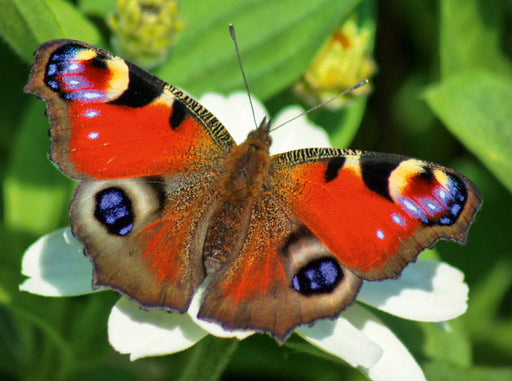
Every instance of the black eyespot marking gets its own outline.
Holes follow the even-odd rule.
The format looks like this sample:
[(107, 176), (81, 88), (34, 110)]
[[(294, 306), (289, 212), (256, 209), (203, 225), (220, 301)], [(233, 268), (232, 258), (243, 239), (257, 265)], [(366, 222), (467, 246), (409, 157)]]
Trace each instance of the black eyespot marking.
[(329, 293), (335, 289), (344, 277), (343, 271), (337, 261), (330, 257), (324, 257), (313, 260), (299, 270), (292, 280), (292, 287), (301, 294), (306, 296)]
[(435, 180), (435, 177), (433, 172), (431, 168), (425, 167), (423, 167), (423, 171), (419, 173), (419, 177), (420, 177), (424, 180), (431, 182)]
[(84, 49), (82, 46), (75, 44), (65, 44), (53, 52), (48, 61), (45, 72), (44, 81), (48, 87), (59, 94), (64, 100), (66, 97), (67, 91), (61, 87), (60, 75), (69, 74), (70, 68), (70, 62), (72, 62), (78, 52)]
[(451, 174), (446, 174), (450, 181), (447, 187), (449, 194), (443, 193), (439, 191), (436, 192), (439, 198), (445, 203), (446, 211), (445, 215), (440, 218), (438, 224), (447, 226), (456, 223), (466, 204), (468, 196), (467, 190), (462, 180), (456, 176)]
[(151, 103), (153, 100), (161, 95), (165, 84), (162, 80), (126, 61), (129, 69), (129, 79), (128, 88), (116, 99), (110, 102), (112, 104), (126, 106), (134, 108), (138, 108), (143, 107)]
[(338, 175), (339, 170), (342, 168), (346, 160), (346, 158), (342, 157), (332, 157), (328, 162), (327, 167), (325, 171), (325, 180), (327, 183), (335, 179)]
[(184, 104), (176, 99), (173, 101), (171, 113), (169, 120), (169, 124), (172, 129), (175, 129), (179, 127), (182, 123), (186, 116), (188, 112), (188, 110)]
[(376, 161), (371, 159), (363, 158), (361, 160), (361, 166), (362, 178), (365, 184), (368, 188), (391, 201), (392, 199), (389, 192), (388, 181), (390, 175), (398, 166), (401, 162), (390, 162)]
[(119, 236), (125, 236), (133, 229), (134, 217), (131, 201), (122, 189), (115, 187), (111, 187), (101, 191), (96, 194), (96, 204), (94, 216), (111, 234)]

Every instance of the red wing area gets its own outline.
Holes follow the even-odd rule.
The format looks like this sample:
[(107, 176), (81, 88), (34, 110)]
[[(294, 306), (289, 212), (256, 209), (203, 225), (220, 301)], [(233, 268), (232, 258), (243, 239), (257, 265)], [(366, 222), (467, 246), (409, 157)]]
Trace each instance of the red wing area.
[[(206, 159), (212, 159), (217, 148), (202, 126), (191, 116), (186, 117), (176, 129), (170, 128), (169, 121), (172, 109), (167, 102), (162, 101), (140, 108), (132, 108), (107, 104), (99, 104), (94, 107), (90, 105), (74, 104), (68, 108), (71, 128), (68, 143), (58, 144), (60, 139), (55, 135), (52, 151), (52, 157), (60, 166), (68, 161), (74, 164), (74, 171), (85, 174), (89, 177), (102, 179), (147, 176), (196, 170), (199, 164)], [(95, 113), (96, 117), (89, 119), (83, 115)]]
[[(406, 264), (415, 258), (420, 251), (431, 246), (440, 238), (464, 242), (467, 230), (481, 202), (480, 196), (475, 186), (462, 175), (452, 170), (429, 163), (396, 155), (361, 153), (333, 150), (308, 150), (301, 152), (284, 154), (277, 158), (276, 172), (273, 176), (284, 190), (283, 194), (292, 209), (303, 222), (334, 254), (345, 265), (364, 279), (383, 279), (398, 275)], [(307, 161), (297, 164), (291, 159), (298, 156), (307, 157)]]
[(67, 175), (79, 179), (110, 179), (192, 171), (222, 155), (234, 143), (225, 129), (215, 117), (186, 94), (130, 63), (105, 51), (78, 41), (57, 40), (41, 45), (36, 53), (35, 60), (30, 79), (25, 90), (36, 94), (47, 102), (49, 116), (52, 124), (51, 133), (53, 142), (51, 158)]

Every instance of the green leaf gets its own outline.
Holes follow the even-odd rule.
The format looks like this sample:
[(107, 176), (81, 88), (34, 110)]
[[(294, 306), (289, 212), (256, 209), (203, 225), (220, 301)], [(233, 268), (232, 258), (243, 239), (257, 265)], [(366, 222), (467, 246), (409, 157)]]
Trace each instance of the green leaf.
[(474, 381), (508, 381), (512, 380), (512, 367), (476, 367), (467, 369), (463, 368), (459, 368), (439, 361), (430, 363), (423, 367), (427, 379), (433, 381), (451, 381), (455, 380)]
[[(13, 355), (17, 358), (18, 364), (17, 372), (21, 374), (20, 379), (45, 379), (43, 373), (47, 376), (52, 373), (52, 379), (59, 380), (59, 375), (55, 374), (55, 364), (59, 363), (59, 372), (66, 373), (73, 360), (72, 349), (65, 340), (60, 331), (59, 320), (62, 316), (63, 302), (56, 299), (43, 298), (19, 291), (16, 286), (20, 283), (21, 274), (8, 268), (0, 267), (0, 278), (4, 289), (8, 290), (12, 298), (3, 302), (1, 306), (10, 313), (16, 324), (18, 338), (17, 349)], [(33, 331), (28, 331), (35, 328), (39, 331), (35, 336)], [(34, 378), (37, 373), (38, 377)]]
[(19, 126), (19, 130), (7, 171), (3, 186), (4, 196), (4, 217), (6, 226), (14, 230), (29, 232), (38, 235), (54, 229), (59, 225), (59, 221), (67, 211), (67, 203), (70, 192), (68, 180), (58, 172), (56, 168), (49, 163), (48, 156), (50, 145), (47, 133), (48, 121), (44, 114), (44, 106), (42, 102), (34, 98), (30, 103), (24, 113), (24, 117)]
[[(100, 44), (101, 38), (100, 34), (96, 27), (69, 2), (61, 0), (46, 0), (51, 10), (59, 21), (65, 34), (65, 38), (74, 39), (85, 41), (91, 44), (96, 45)], [(54, 38), (64, 38), (59, 36), (53, 37)]]
[(45, 1), (37, 0), (0, 0), (0, 9), (2, 9), (2, 17), (0, 17), (0, 32), (2, 36), (16, 52), (19, 55), (27, 62), (32, 61), (32, 54), (38, 44), (43, 41), (51, 39), (55, 34), (56, 36), (64, 32), (47, 5)]
[(466, 367), (470, 366), (472, 357), (470, 340), (465, 332), (463, 323), (461, 325), (461, 319), (456, 319), (448, 321), (448, 329), (436, 324), (421, 324), (425, 339), (424, 346), (425, 353), (429, 358), (438, 360), (462, 367)]
[(37, 46), (44, 41), (59, 38), (74, 38), (84, 40), (97, 45), (101, 39), (99, 33), (91, 23), (85, 18), (68, 2), (61, 0), (0, 0), (0, 9), (2, 9), (2, 17), (0, 17), (0, 33), (17, 54), (23, 58), (25, 62), (31, 62), (33, 53)]
[(68, 340), (73, 348), (76, 355), (82, 363), (89, 362), (100, 359), (112, 350), (108, 342), (106, 324), (113, 305), (119, 299), (119, 295), (113, 292), (102, 292), (83, 298), (78, 298), (70, 309), (73, 319), (68, 322), (70, 326)]
[(496, 353), (500, 355), (509, 359), (512, 358), (512, 317), (507, 320), (503, 321), (498, 321), (494, 324), (491, 338), (495, 348), (496, 348)]
[(239, 378), (244, 374), (250, 374), (254, 380), (317, 380), (328, 381), (351, 380), (368, 380), (342, 360), (308, 343), (298, 335), (293, 335), (281, 346), (277, 345), (274, 339), (266, 335), (254, 335), (242, 341), (236, 351), (224, 377), (229, 378)]
[(489, 358), (500, 355), (500, 353), (507, 353), (510, 358), (512, 355), (512, 319), (509, 315), (507, 319), (500, 317), (500, 309), (504, 306), (509, 306), (507, 297), (512, 283), (512, 264), (510, 260), (506, 259), (498, 262), (494, 263), (491, 271), (484, 274), (485, 278), (473, 288), (468, 313), (465, 317), (467, 327), (469, 332), (475, 340), (487, 346), (492, 345), (485, 350)]
[(14, 321), (14, 317), (2, 306), (0, 304), (0, 342), (2, 343), (0, 346), (0, 373), (10, 373), (15, 376), (20, 365), (18, 362), (18, 354), (21, 350), (19, 335), (16, 322)]
[(500, 50), (504, 22), (506, 13), (505, 8), (505, 2), (499, 1), (473, 0), (445, 0), (441, 2), (440, 48), (442, 76), (448, 76), (464, 70), (480, 68), (505, 73), (512, 76), (512, 67)]
[(337, 0), (321, 0), (313, 2), (306, 0), (267, 1), (259, 0), (249, 0), (234, 2), (229, 0), (217, 1), (214, 8), (205, 0), (181, 2), (181, 14), (185, 22), (185, 27), (167, 63), (154, 73), (165, 80), (198, 96), (207, 91), (226, 92), (244, 88), (234, 49), (228, 30), (228, 24), (232, 23), (236, 29), (239, 47), (251, 92), (263, 99), (283, 89), (298, 79), (307, 67), (316, 50), (322, 42), (357, 4), (358, 0), (341, 1)]
[(224, 339), (209, 335), (204, 338), (191, 349), (191, 356), (188, 361), (181, 376), (179, 377), (179, 381), (193, 381), (197, 380), (212, 381), (218, 380), (231, 358), (239, 343), (238, 339)]
[(454, 135), (481, 160), (508, 189), (512, 191), (512, 110), (509, 105), (512, 98), (512, 79), (485, 71), (465, 71), (451, 77), (426, 92), (426, 100), (434, 112)]
[(512, 283), (512, 264), (508, 261), (501, 261), (494, 264), (491, 271), (485, 274), (485, 278), (481, 280), (479, 284), (473, 287), (472, 294), (470, 301), (470, 307), (466, 316), (468, 329), (473, 336), (483, 339), (489, 336), (496, 326), (496, 317), (501, 306)]
[(77, 0), (76, 2), (77, 6), (81, 13), (96, 17), (101, 19), (105, 19), (112, 13), (116, 11), (117, 7), (116, 5), (117, 1), (115, 0)]
[(83, 370), (81, 368), (80, 371), (73, 375), (72, 379), (75, 381), (88, 381), (92, 380), (99, 381), (140, 381), (148, 379), (147, 374), (145, 377), (141, 372), (137, 372), (134, 367), (124, 368), (119, 365), (94, 364), (97, 366)]
[(356, 99), (350, 106), (334, 112), (327, 110), (323, 110), (317, 118), (313, 119), (315, 123), (325, 128), (329, 132), (331, 140), (332, 146), (336, 148), (349, 148), (357, 132), (366, 109), (366, 97), (358, 99)]

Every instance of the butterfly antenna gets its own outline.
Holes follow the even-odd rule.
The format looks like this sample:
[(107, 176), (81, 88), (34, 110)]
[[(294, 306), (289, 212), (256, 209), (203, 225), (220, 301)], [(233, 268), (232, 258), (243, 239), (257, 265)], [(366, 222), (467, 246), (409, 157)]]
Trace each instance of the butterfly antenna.
[(317, 105), (301, 113), (281, 124), (271, 129), (271, 131), (274, 131), (295, 120), (319, 108), (323, 107), (338, 98), (367, 84), (368, 83), (368, 79), (364, 79), (348, 89), (338, 94), (332, 98)]
[(239, 65), (241, 73), (242, 73), (244, 83), (248, 96), (251, 109), (254, 123), (256, 128), (258, 127), (258, 124), (256, 120), (253, 104), (246, 76), (244, 71), (242, 62), (241, 57), (238, 46), (234, 27), (231, 23), (229, 26), (230, 34), (234, 44)]

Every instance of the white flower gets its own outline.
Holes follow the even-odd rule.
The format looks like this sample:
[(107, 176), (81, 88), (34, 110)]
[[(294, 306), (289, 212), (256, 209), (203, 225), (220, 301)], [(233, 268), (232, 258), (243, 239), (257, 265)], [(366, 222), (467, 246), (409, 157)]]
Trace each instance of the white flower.
[[(295, 331), (307, 341), (365, 371), (372, 380), (425, 380), (421, 369), (401, 341), (374, 315), (360, 303), (367, 304), (394, 315), (408, 319), (430, 322), (442, 322), (456, 317), (465, 312), (468, 290), (460, 271), (442, 262), (421, 259), (406, 268), (399, 279), (379, 282), (365, 282), (357, 298), (358, 302), (350, 307), (335, 320), (323, 319), (310, 326), (301, 326)], [(118, 352), (130, 355), (130, 359), (175, 353), (191, 346), (209, 333), (219, 337), (236, 337), (241, 340), (255, 332), (249, 331), (226, 331), (220, 325), (199, 320), (196, 316), (202, 291), (201, 287), (194, 297), (187, 314), (170, 313), (156, 310), (146, 311), (123, 296), (112, 309), (108, 323), (109, 342)], [(44, 236), (34, 243), (25, 253), (22, 264), (22, 273), (28, 277), (20, 286), (21, 290), (47, 296), (70, 296), (91, 293), (92, 264), (84, 257), (81, 245), (66, 228)], [(199, 100), (222, 121), (238, 143), (244, 140), (248, 132), (255, 128), (246, 93), (237, 93), (226, 98), (215, 94), (206, 95)], [(274, 142), (271, 149), (273, 154), (297, 148), (329, 146), (328, 138), (324, 131), (310, 123), (304, 116), (271, 134)], [(303, 111), (298, 107), (291, 107), (275, 118), (273, 125), (278, 125)], [(265, 116), (265, 110), (259, 102), (253, 100), (257, 123)], [(297, 142), (296, 137), (302, 137), (303, 141)]]

